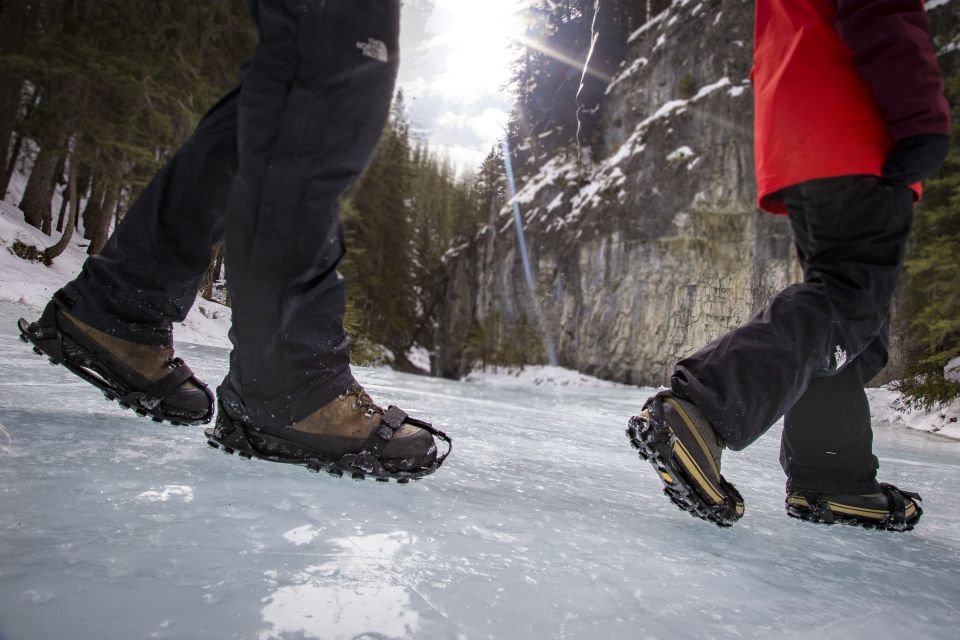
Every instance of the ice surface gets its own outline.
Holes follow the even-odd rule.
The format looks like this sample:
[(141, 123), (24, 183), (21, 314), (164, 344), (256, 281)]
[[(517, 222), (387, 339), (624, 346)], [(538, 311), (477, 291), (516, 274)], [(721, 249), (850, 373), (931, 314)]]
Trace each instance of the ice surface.
[[(748, 513), (734, 529), (722, 530), (677, 511), (660, 493), (660, 483), (628, 446), (622, 432), (628, 416), (637, 411), (646, 392), (622, 387), (463, 384), (378, 370), (357, 371), (375, 397), (431, 419), (455, 436), (454, 455), (434, 477), (406, 486), (337, 480), (293, 467), (246, 461), (207, 448), (199, 429), (158, 426), (122, 411), (63, 369), (51, 367), (16, 339), (13, 324), (19, 307), (0, 303), (0, 420), (10, 439), (0, 433), (0, 633), (5, 639), (164, 638), (202, 639), (339, 638), (740, 638), (889, 637), (956, 638), (960, 599), (960, 444), (932, 435), (893, 428), (878, 429), (876, 441), (884, 479), (924, 494), (926, 513), (917, 531), (901, 535), (797, 522), (785, 517), (775, 431), (747, 451), (724, 457), (726, 476), (741, 487)], [(202, 377), (215, 385), (226, 371), (226, 350), (180, 345), (180, 352)]]

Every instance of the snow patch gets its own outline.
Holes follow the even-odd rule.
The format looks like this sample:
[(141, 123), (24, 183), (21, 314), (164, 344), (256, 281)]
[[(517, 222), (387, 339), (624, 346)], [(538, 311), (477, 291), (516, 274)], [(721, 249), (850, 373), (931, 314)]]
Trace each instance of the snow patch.
[(547, 206), (547, 212), (551, 212), (556, 209), (563, 205), (564, 199), (564, 195), (561, 191)]
[(960, 49), (960, 40), (955, 40), (942, 47), (937, 53), (937, 55), (940, 56), (947, 54)]
[(956, 399), (944, 407), (928, 411), (919, 410), (907, 411), (902, 409), (898, 393), (888, 386), (866, 390), (870, 405), (872, 419), (875, 426), (894, 425), (941, 435), (960, 440), (960, 399)]
[(667, 18), (669, 14), (669, 9), (663, 11), (649, 20), (636, 30), (629, 35), (628, 39), (628, 43), (631, 43), (652, 28)]
[(947, 381), (956, 382), (960, 382), (960, 355), (947, 363), (944, 369), (944, 377)]
[(725, 77), (717, 81), (701, 88), (691, 100), (693, 102), (697, 101), (709, 95), (718, 90), (731, 85), (732, 84), (729, 78)]
[(694, 151), (688, 146), (682, 146), (667, 155), (666, 159), (670, 162), (685, 160), (694, 156)]
[(302, 546), (311, 542), (323, 532), (308, 524), (293, 529), (283, 534), (283, 538), (297, 546)]
[(596, 388), (626, 388), (627, 385), (604, 380), (565, 368), (552, 366), (537, 366), (520, 367), (488, 367), (484, 370), (474, 370), (462, 379), (467, 383), (495, 386), (573, 387)]
[[(532, 177), (519, 190), (515, 198), (516, 203), (522, 205), (531, 204), (542, 189), (562, 181), (575, 179), (579, 174), (575, 161), (566, 159), (561, 154), (552, 158)], [(503, 210), (508, 211), (512, 203), (508, 203)]]
[(609, 95), (612, 90), (615, 86), (631, 76), (639, 70), (647, 65), (649, 61), (644, 57), (639, 57), (634, 59), (630, 66), (615, 76), (606, 89), (605, 94)]
[(406, 359), (414, 366), (423, 371), (429, 372), (431, 369), (431, 352), (426, 348), (416, 344), (406, 353)]
[(177, 498), (186, 503), (191, 503), (194, 499), (194, 490), (192, 487), (183, 485), (168, 485), (158, 490), (151, 490), (140, 493), (135, 499), (142, 502), (166, 502), (173, 498)]

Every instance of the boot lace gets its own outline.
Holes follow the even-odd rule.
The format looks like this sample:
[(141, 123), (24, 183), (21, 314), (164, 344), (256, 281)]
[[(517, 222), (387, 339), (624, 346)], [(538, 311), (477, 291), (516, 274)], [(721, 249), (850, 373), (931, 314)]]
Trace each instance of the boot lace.
[(362, 411), (365, 416), (369, 418), (379, 414), (383, 414), (384, 410), (378, 405), (374, 401), (361, 385), (353, 385), (337, 397), (341, 401), (351, 397), (355, 398), (350, 408), (358, 412)]

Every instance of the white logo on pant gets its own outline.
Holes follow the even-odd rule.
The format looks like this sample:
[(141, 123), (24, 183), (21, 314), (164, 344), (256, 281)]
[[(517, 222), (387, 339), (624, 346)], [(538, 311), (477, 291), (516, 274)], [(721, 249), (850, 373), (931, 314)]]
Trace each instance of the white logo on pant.
[(840, 370), (846, 362), (847, 358), (847, 352), (842, 349), (840, 345), (837, 345), (835, 354), (836, 366), (836, 370)]
[(368, 38), (367, 42), (357, 42), (356, 47), (361, 50), (362, 54), (365, 56), (385, 63), (389, 61), (389, 54), (388, 49), (385, 43), (379, 40), (372, 38)]

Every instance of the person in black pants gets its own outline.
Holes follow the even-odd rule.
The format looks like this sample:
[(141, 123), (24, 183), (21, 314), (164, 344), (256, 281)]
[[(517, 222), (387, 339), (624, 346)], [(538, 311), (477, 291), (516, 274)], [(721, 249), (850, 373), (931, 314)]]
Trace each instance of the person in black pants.
[(316, 469), (404, 480), (431, 472), (439, 465), (434, 429), (395, 408), (380, 409), (353, 378), (349, 364), (349, 343), (342, 324), (345, 284), (336, 269), (346, 250), (337, 199), (359, 176), (371, 158), (388, 115), (398, 66), (400, 0), (250, 0), (250, 12), (259, 32), (259, 44), (244, 71), (241, 86), (222, 99), (203, 119), (194, 133), (134, 203), (100, 255), (89, 257), (78, 277), (56, 294), (39, 321), (29, 325), (21, 321), (22, 334), (42, 351), (140, 413), (176, 423), (206, 423), (213, 417), (213, 395), (172, 352), (172, 323), (183, 321), (192, 305), (215, 244), (225, 240), (227, 282), (233, 305), (230, 370), (218, 391), (220, 409), (217, 428), (209, 433), (211, 444), (249, 456), (307, 465)]
[(844, 523), (897, 531), (911, 529), (921, 516), (920, 496), (877, 481), (869, 408), (863, 386), (886, 364), (891, 303), (902, 266), (920, 181), (934, 175), (948, 154), (950, 122), (943, 81), (930, 40), (926, 13), (920, 0), (757, 0), (754, 66), (756, 165), (760, 208), (789, 216), (805, 280), (780, 292), (760, 315), (677, 363), (668, 389), (649, 399), (627, 429), (632, 443), (655, 468), (671, 501), (694, 515), (727, 527), (744, 515), (743, 497), (719, 472), (722, 448), (744, 449), (785, 416), (780, 462), (787, 475), (787, 514), (820, 523)]

